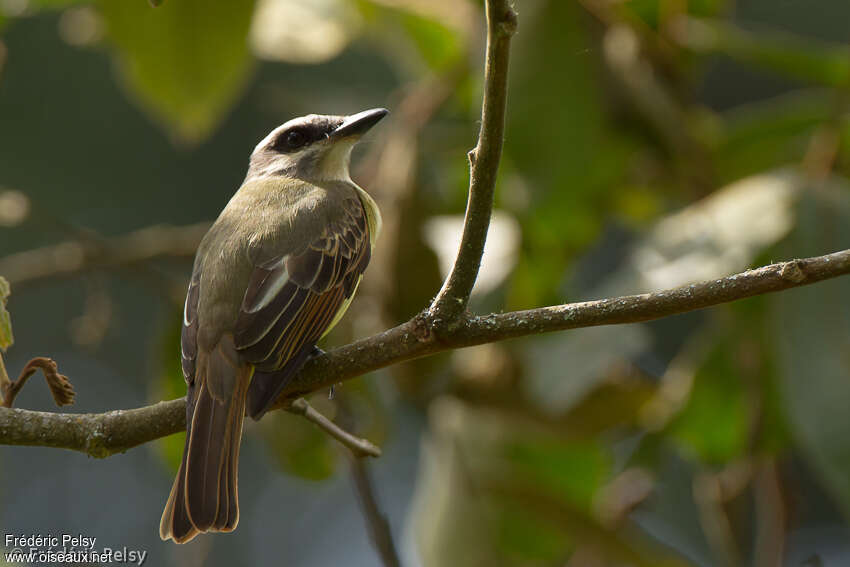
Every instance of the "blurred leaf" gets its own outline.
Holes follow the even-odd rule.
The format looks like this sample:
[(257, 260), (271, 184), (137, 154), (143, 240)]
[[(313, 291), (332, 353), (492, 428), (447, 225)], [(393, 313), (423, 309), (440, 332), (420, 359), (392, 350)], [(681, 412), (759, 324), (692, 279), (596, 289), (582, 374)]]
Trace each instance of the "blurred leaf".
[(596, 491), (610, 475), (610, 458), (598, 443), (575, 441), (539, 435), (530, 435), (521, 441), (516, 439), (507, 443), (504, 452), (505, 457), (515, 468), (515, 472), (532, 485), (584, 511), (589, 512)]
[(527, 342), (523, 355), (528, 375), (523, 383), (524, 389), (533, 403), (549, 413), (556, 414), (565, 412), (576, 406), (608, 376), (612, 367), (641, 353), (651, 345), (651, 338), (644, 325), (595, 327), (541, 337), (535, 337)]
[(412, 43), (424, 63), (432, 70), (446, 69), (461, 56), (464, 48), (462, 34), (465, 22), (470, 16), (470, 8), (463, 3), (449, 1), (433, 2), (409, 2), (394, 0), (356, 0), (361, 15), (375, 26), (380, 23), (391, 25), (382, 31), (388, 32), (391, 43), (389, 51), (395, 56), (404, 58), (406, 50), (393, 47), (398, 45), (395, 40), (399, 37), (405, 42)]
[(433, 69), (444, 69), (457, 60), (462, 52), (460, 39), (455, 32), (438, 21), (425, 18), (411, 12), (401, 13), (401, 23), (404, 30), (414, 42), (428, 65)]
[(565, 533), (562, 527), (542, 522), (535, 514), (535, 510), (524, 502), (514, 502), (508, 501), (501, 504), (494, 514), (495, 534), (494, 541), (500, 555), (513, 560), (523, 565), (527, 565), (529, 561), (539, 561), (549, 563), (565, 557), (568, 552), (573, 550), (576, 542)]
[[(604, 97), (593, 67), (597, 64), (596, 47), (580, 24), (582, 12), (577, 3), (557, 0), (535, 0), (524, 3), (520, 33), (515, 38), (511, 66), (511, 95), (505, 141), (505, 160), (511, 164), (529, 192), (527, 208), (520, 219), (523, 229), (523, 255), (509, 299), (508, 308), (561, 302), (557, 291), (568, 262), (597, 236), (623, 174), (633, 143), (606, 124), (602, 105)], [(496, 192), (499, 205), (507, 208), (506, 188), (503, 181)]]
[(202, 0), (182, 0), (170, 2), (155, 10), (143, 1), (115, 2), (104, 0), (98, 4), (106, 25), (108, 35), (114, 46), (126, 88), (143, 106), (164, 123), (183, 141), (196, 141), (206, 137), (224, 115), (239, 94), (247, 79), (250, 63), (247, 36), (253, 11), (253, 0), (235, 0), (227, 2), (206, 2)]
[[(182, 326), (177, 322), (182, 321), (182, 307), (179, 311), (175, 309), (170, 312), (171, 316), (167, 317), (168, 325), (161, 339), (160, 369), (150, 397), (154, 400), (175, 399), (186, 395), (186, 383), (182, 372), (180, 336)], [(186, 434), (184, 430), (183, 432), (158, 439), (153, 445), (155, 453), (166, 465), (170, 469), (176, 471), (181, 463)]]
[(723, 20), (684, 18), (677, 23), (675, 38), (686, 47), (702, 52), (725, 54), (734, 59), (771, 70), (790, 77), (834, 87), (845, 87), (850, 79), (850, 49), (842, 45), (823, 44), (809, 39), (773, 30), (749, 31)]
[(741, 374), (740, 363), (736, 360), (738, 336), (733, 333), (717, 343), (705, 362), (696, 373), (689, 401), (670, 427), (670, 434), (704, 462), (715, 464), (728, 462), (742, 455), (746, 449), (749, 436), (750, 414), (747, 403), (745, 379)]
[(35, 8), (52, 9), (61, 9), (76, 4), (90, 3), (90, 0), (30, 0), (29, 4)]
[(622, 10), (627, 10), (645, 22), (654, 29), (658, 28), (662, 13), (664, 9), (670, 10), (670, 6), (682, 7), (687, 10), (687, 14), (698, 16), (712, 16), (717, 14), (728, 4), (728, 0), (690, 0), (686, 3), (679, 3), (673, 4), (661, 2), (658, 0), (632, 0), (614, 6)]
[(324, 62), (341, 53), (360, 29), (357, 14), (346, 0), (314, 0), (308, 3), (297, 0), (259, 0), (251, 25), (250, 40), (255, 55), (268, 60), (304, 64), (316, 64)]
[[(771, 328), (781, 377), (783, 400), (795, 440), (844, 513), (850, 515), (850, 420), (847, 404), (850, 394), (850, 311), (847, 307), (850, 294), (850, 278), (842, 277), (771, 296), (770, 300), (773, 316)], [(797, 227), (779, 253), (784, 257), (799, 257), (847, 248), (850, 241), (850, 183), (843, 179), (832, 179), (822, 184), (811, 186), (799, 204)]]
[[(332, 439), (315, 425), (303, 417), (283, 411), (275, 411), (267, 414), (259, 423), (260, 430), (266, 442), (267, 447), (281, 468), (288, 473), (311, 480), (322, 480), (331, 476), (334, 472), (338, 455), (338, 451)], [(313, 397), (310, 402), (318, 410), (330, 418), (329, 403), (320, 404), (320, 397)]]
[(513, 565), (536, 566), (563, 565), (576, 546), (589, 546), (602, 557), (619, 560), (631, 565), (672, 565), (666, 553), (655, 549), (632, 531), (605, 528), (596, 521), (591, 509), (593, 497), (610, 475), (612, 458), (607, 448), (594, 441), (575, 441), (541, 424), (498, 409), (477, 407), (452, 398), (441, 398), (432, 404), (430, 414), (430, 434), (423, 448), (412, 514), (417, 547), (425, 567), (449, 567), (475, 565)]
[(10, 285), (6, 279), (0, 276), (0, 351), (4, 351), (13, 344), (14, 340), (13, 336), (10, 316), (6, 308), (6, 304), (11, 291)]
[(713, 157), (721, 181), (730, 181), (760, 173), (793, 162), (799, 162), (803, 157), (815, 128), (829, 120), (834, 112), (834, 94), (824, 90), (800, 91), (736, 108), (724, 115), (725, 127), (715, 147)]

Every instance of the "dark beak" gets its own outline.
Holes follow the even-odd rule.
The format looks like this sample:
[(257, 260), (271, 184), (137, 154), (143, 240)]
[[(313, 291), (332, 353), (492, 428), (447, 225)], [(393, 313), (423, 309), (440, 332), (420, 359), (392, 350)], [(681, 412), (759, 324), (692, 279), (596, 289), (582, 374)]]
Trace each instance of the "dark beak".
[(369, 130), (390, 112), (386, 109), (380, 108), (365, 111), (346, 117), (342, 124), (330, 133), (329, 137), (333, 140), (337, 140), (352, 136), (361, 136)]

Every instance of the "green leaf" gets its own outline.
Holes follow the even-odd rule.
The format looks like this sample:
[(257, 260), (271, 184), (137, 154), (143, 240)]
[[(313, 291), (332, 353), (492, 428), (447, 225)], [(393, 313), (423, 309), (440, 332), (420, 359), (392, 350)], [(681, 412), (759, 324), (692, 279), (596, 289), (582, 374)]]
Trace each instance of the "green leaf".
[(10, 315), (6, 309), (6, 303), (11, 291), (10, 285), (6, 279), (0, 276), (0, 351), (4, 351), (13, 344), (14, 340), (12, 332)]
[(850, 49), (843, 45), (831, 45), (773, 30), (749, 31), (722, 20), (690, 19), (679, 31), (677, 39), (687, 47), (703, 53), (720, 53), (736, 60), (773, 71), (789, 77), (833, 87), (844, 87), (850, 77)]
[(133, 98), (182, 140), (192, 142), (206, 137), (228, 110), (246, 83), (251, 63), (247, 39), (254, 4), (253, 0), (234, 0), (226, 2), (206, 2), (202, 0), (184, 0), (169, 2), (154, 10), (144, 1), (117, 2), (105, 0), (97, 4), (104, 19), (110, 41), (114, 46), (124, 84)]
[(403, 59), (407, 52), (404, 45), (400, 47), (397, 42), (400, 30), (405, 41), (411, 41), (426, 65), (432, 69), (443, 69), (456, 62), (463, 53), (462, 37), (457, 26), (452, 26), (453, 21), (445, 20), (446, 11), (436, 7), (430, 11), (427, 3), (422, 3), (420, 7), (411, 3), (367, 0), (358, 0), (356, 4), (362, 17), (375, 29), (381, 29), (377, 24), (390, 24), (382, 29), (390, 45), (388, 51)]
[[(842, 277), (770, 296), (773, 319), (771, 326), (781, 381), (782, 398), (794, 440), (806, 457), (808, 462), (846, 515), (850, 516), (850, 420), (847, 404), (850, 397), (850, 311), (847, 307), (850, 294), (850, 278)], [(847, 247), (850, 237), (850, 182), (832, 180), (819, 186), (808, 187), (799, 203), (797, 228), (779, 254), (785, 258), (813, 255)]]
[[(268, 448), (280, 467), (288, 473), (310, 480), (322, 480), (330, 477), (334, 472), (338, 455), (333, 439), (314, 424), (301, 416), (282, 411), (269, 412), (260, 422), (259, 426)], [(328, 410), (319, 406), (320, 411), (327, 416)]]
[(705, 362), (696, 374), (690, 398), (686, 406), (671, 426), (671, 435), (703, 461), (710, 463), (725, 463), (743, 454), (747, 446), (750, 419), (744, 383), (739, 362), (736, 358), (738, 340), (734, 333), (717, 343)]
[[(179, 323), (182, 319), (182, 308), (172, 310), (170, 316), (166, 319), (169, 323), (161, 339), (160, 370), (158, 378), (155, 382), (151, 398), (157, 400), (178, 398), (186, 395), (186, 383), (183, 375), (180, 354), (180, 337), (181, 327)], [(185, 442), (185, 431), (158, 440), (152, 446), (154, 451), (170, 470), (176, 471), (181, 463), (183, 450)]]
[(461, 45), (459, 36), (440, 22), (422, 17), (411, 12), (406, 12), (401, 15), (402, 28), (413, 41), (430, 68), (437, 69), (445, 68), (458, 59), (461, 53)]
[(721, 183), (726, 183), (792, 162), (800, 161), (803, 157), (814, 129), (825, 121), (830, 120), (833, 106), (833, 93), (825, 90), (811, 89), (747, 105), (724, 114), (725, 128), (715, 149), (714, 159)]

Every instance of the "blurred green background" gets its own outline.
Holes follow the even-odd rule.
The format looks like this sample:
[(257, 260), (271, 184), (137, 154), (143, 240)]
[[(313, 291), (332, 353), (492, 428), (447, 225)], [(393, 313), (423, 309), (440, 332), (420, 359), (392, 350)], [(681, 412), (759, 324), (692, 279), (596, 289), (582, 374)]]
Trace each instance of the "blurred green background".
[[(16, 342), (3, 356), (13, 376), (31, 356), (52, 356), (77, 388), (76, 412), (129, 408), (184, 395), (178, 352), (180, 309), (196, 240), (242, 181), (251, 149), (272, 128), (294, 116), (388, 107), (393, 113), (357, 150), (353, 177), (374, 195), (387, 224), (357, 300), (326, 346), (338, 345), (404, 321), (425, 306), (438, 289), (455, 249), (467, 188), (466, 151), (474, 145), (480, 113), (484, 28), (482, 2), (455, 0), (167, 0), (156, 9), (144, 1), (0, 0), (0, 272), (13, 286), (8, 301)], [(850, 284), (849, 278), (644, 324), (582, 330), (477, 347), (393, 367), (342, 385), (331, 402), (324, 391), (310, 399), (327, 415), (385, 447), (384, 457), (370, 464), (377, 495), (407, 566), (841, 566), (850, 564)], [(745, 270), (748, 266), (850, 248), (850, 4), (843, 0), (515, 0), (520, 23), (512, 54), (506, 139), (488, 248), (472, 307), (478, 312), (510, 310), (670, 287)], [(67, 451), (12, 446), (0, 450), (0, 527), (16, 534), (77, 532), (98, 538), (98, 547), (146, 548), (149, 565), (377, 565), (341, 448), (299, 417), (277, 412), (245, 427), (240, 476), (241, 522), (235, 534), (201, 537), (185, 548), (158, 541), (157, 525), (183, 443), (179, 435), (100, 461)], [(18, 398), (17, 407), (53, 411), (52, 400), (43, 385), (33, 381)], [(27, 250), (62, 244), (33, 264)]]

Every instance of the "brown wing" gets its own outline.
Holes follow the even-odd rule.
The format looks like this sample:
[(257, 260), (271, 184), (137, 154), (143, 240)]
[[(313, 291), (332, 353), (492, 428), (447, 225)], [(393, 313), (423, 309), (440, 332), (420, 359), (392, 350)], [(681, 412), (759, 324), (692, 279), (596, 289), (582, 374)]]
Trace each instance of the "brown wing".
[(370, 259), (369, 229), (364, 209), (358, 198), (352, 197), (343, 202), (345, 212), (303, 251), (277, 258), (254, 268), (239, 314), (234, 333), (236, 347), (244, 359), (254, 364), (256, 369), (249, 394), (248, 413), (255, 418), (262, 414), (290, 378), (298, 371), (317, 341), (331, 326), (341, 308), (345, 307), (355, 291), (360, 278)]
[(184, 306), (183, 326), (181, 332), (181, 361), (184, 378), (188, 384), (193, 384), (197, 354), (198, 317), (197, 312), (199, 296), (199, 289), (200, 275), (198, 270), (193, 275), (190, 282)]

